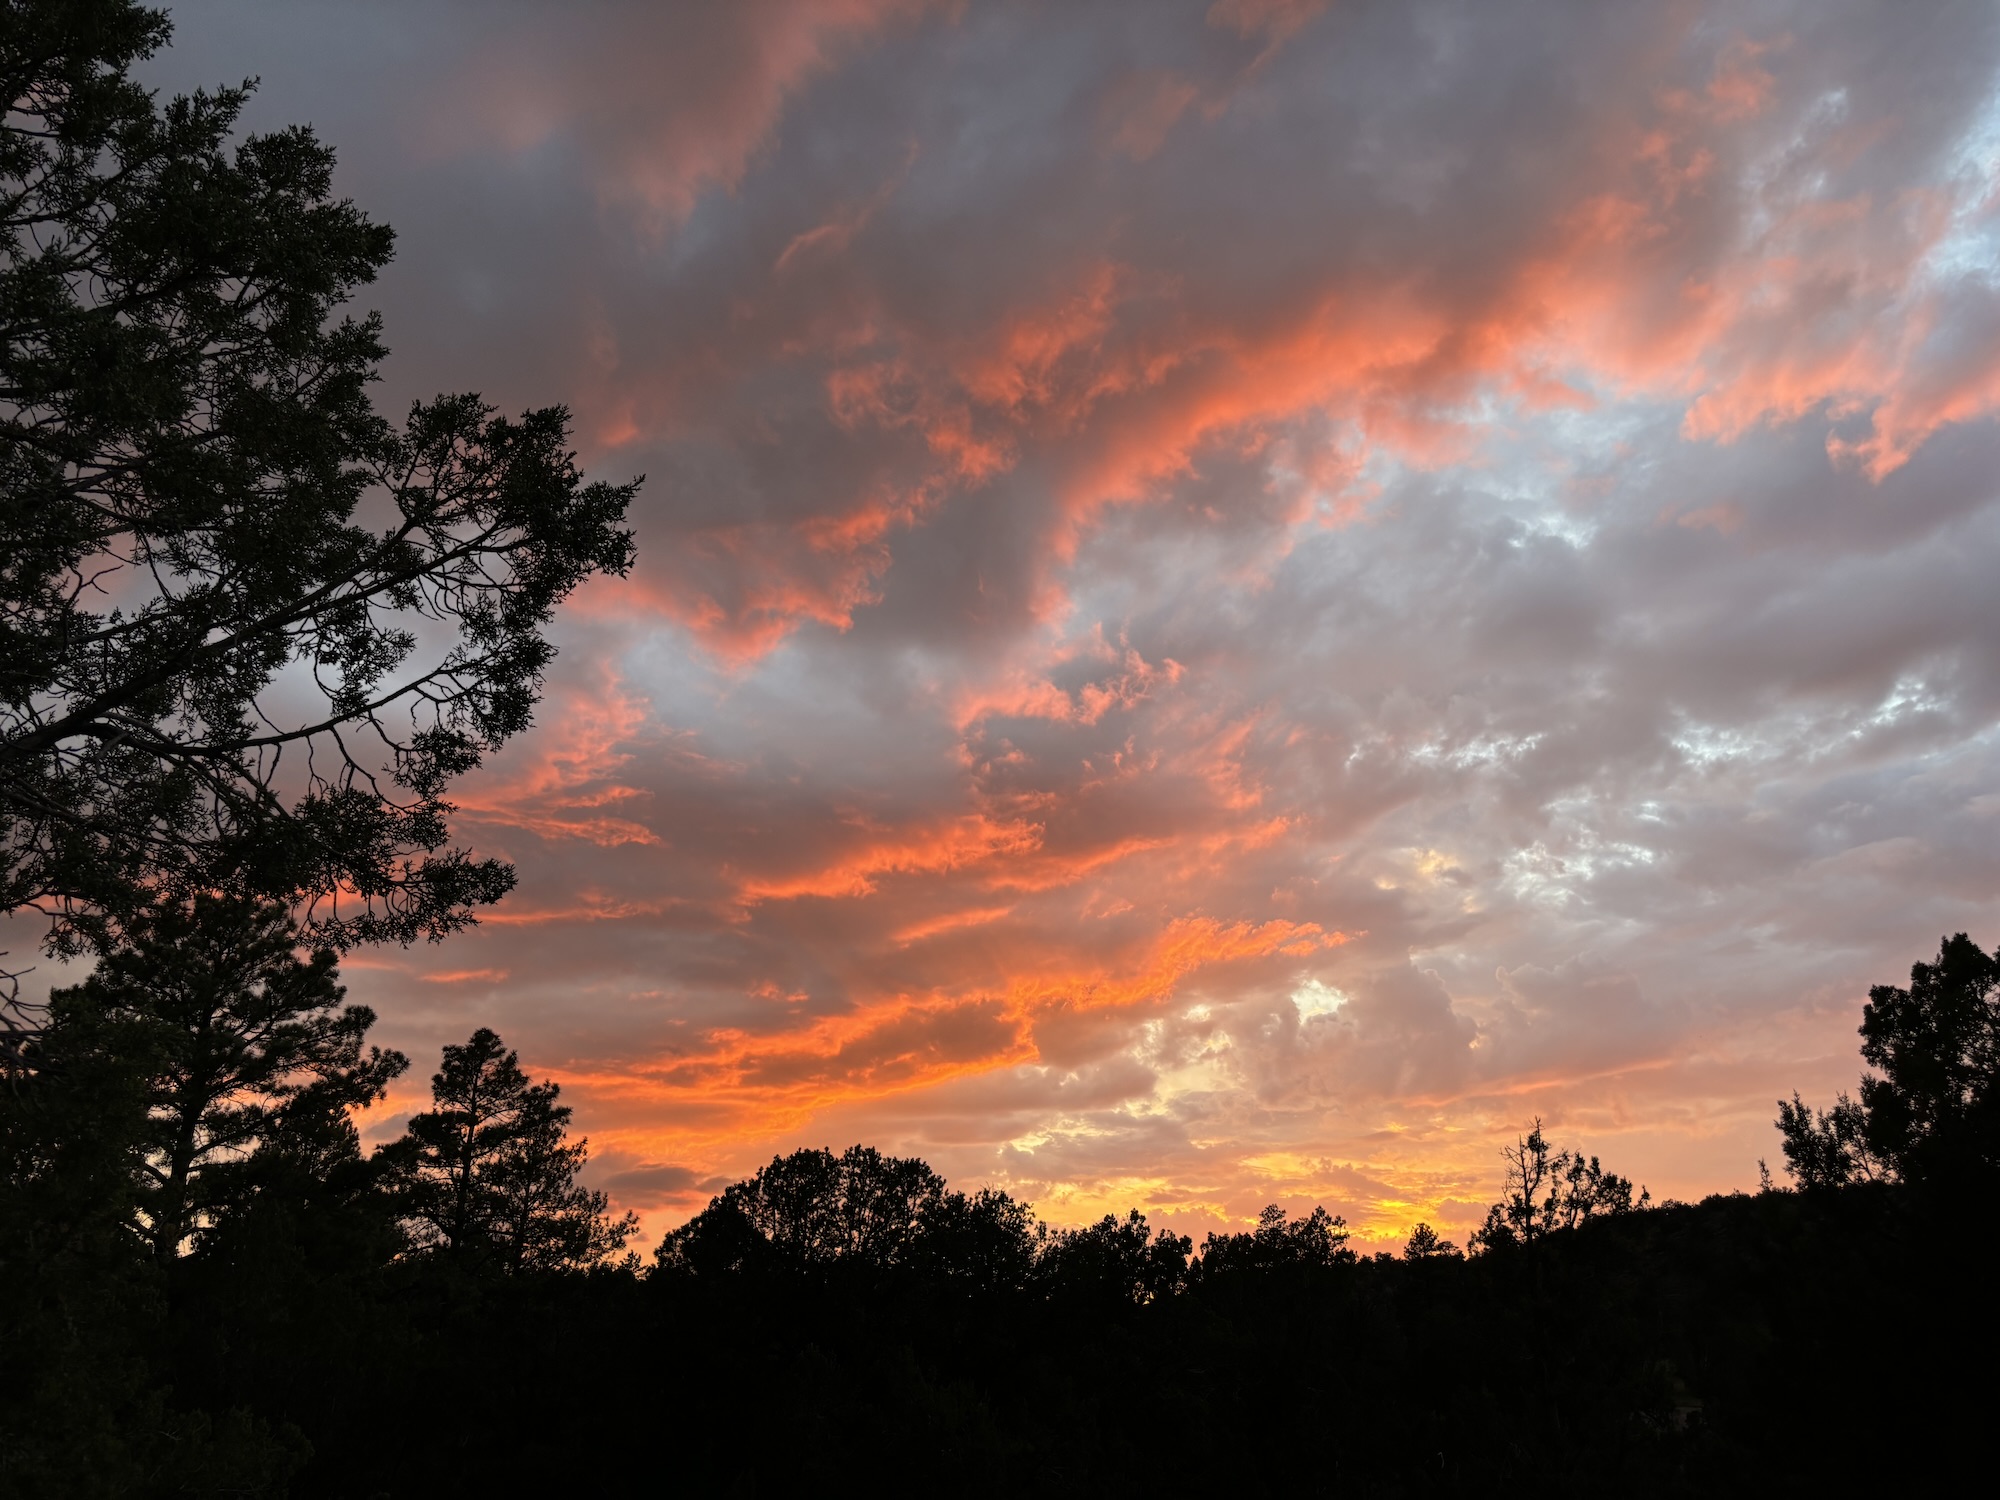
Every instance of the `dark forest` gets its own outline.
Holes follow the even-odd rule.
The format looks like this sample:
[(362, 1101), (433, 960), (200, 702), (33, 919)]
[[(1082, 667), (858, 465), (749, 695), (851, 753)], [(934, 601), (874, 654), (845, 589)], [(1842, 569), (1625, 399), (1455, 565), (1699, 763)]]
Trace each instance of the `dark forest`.
[(1216, 1487), (1277, 1481), (1300, 1493), (1424, 1494), (1492, 1484), (1508, 1492), (1699, 1494), (1746, 1486), (1787, 1494), (1869, 1473), (1906, 1474), (1958, 1449), (1991, 1400), (1989, 1242), (1966, 1226), (1994, 1177), (2000, 965), (1962, 936), (1866, 1004), (1861, 1099), (1781, 1106), (1781, 1145), (1794, 1186), (1662, 1205), (1534, 1126), (1505, 1154), (1501, 1200), (1464, 1250), (1420, 1225), (1401, 1255), (1355, 1253), (1339, 1217), (1267, 1210), (1256, 1229), (1192, 1242), (1129, 1217), (1052, 1230), (1004, 1192), (956, 1192), (923, 1162), (856, 1148), (795, 1152), (727, 1189), (642, 1263), (600, 1195), (578, 1184), (587, 1155), (553, 1084), (533, 1082), (490, 1030), (447, 1049), (405, 1137), (364, 1157), (352, 1119), (406, 1059), (363, 1046), (372, 1015), (344, 1001), (328, 951), (301, 953), (285, 914), (205, 904), (142, 928), (83, 984), (58, 993), (4, 1095), (0, 1257), (5, 1283), (0, 1482), (13, 1495), (516, 1493), (599, 1487), (776, 1495), (812, 1486), (1078, 1493), (1161, 1471)]

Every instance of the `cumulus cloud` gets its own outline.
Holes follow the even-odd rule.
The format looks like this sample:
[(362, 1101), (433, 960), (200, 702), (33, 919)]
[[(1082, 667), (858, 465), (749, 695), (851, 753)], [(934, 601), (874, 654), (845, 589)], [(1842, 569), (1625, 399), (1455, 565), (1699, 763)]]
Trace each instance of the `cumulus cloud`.
[(1776, 1095), (1846, 1081), (1858, 995), (1961, 926), (1991, 940), (2000, 672), (1994, 625), (2000, 15), (1976, 6), (1906, 16), (1861, 3), (1630, 7), (1535, 3), (602, 7), (598, 9), (181, 5), (163, 83), (263, 74), (262, 119), (310, 118), (343, 150), (344, 189), (398, 225), (401, 258), (378, 289), (395, 349), (384, 400), (470, 385), (507, 405), (567, 401), (593, 471), (645, 474), (637, 574), (577, 599), (538, 730), (464, 789), (461, 832), (521, 865), (522, 887), (485, 927), (440, 953), (370, 954), (353, 975), (395, 1041), (420, 1052), (492, 1023), (575, 1099), (611, 1191), (662, 1227), (778, 1148), (866, 1139), (1029, 1194), (1060, 1218), (1136, 1203), (1186, 1228), (1322, 1199), (1373, 1235), (1477, 1218), (1502, 1134), (1538, 1112), (1662, 1193), (1751, 1183)]

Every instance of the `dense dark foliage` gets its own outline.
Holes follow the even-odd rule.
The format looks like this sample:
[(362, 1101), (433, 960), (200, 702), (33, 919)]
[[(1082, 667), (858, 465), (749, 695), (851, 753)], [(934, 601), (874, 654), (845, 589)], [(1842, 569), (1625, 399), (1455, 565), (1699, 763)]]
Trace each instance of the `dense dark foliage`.
[(575, 1179), (587, 1159), (585, 1145), (565, 1140), (571, 1108), (556, 1103), (560, 1090), (554, 1083), (532, 1084), (495, 1032), (480, 1027), (465, 1044), (444, 1048), (442, 1069), (431, 1080), (435, 1108), (412, 1117), (405, 1137), (381, 1157), (406, 1224), (412, 1248), (449, 1256), (462, 1265), (513, 1274), (592, 1266), (619, 1249), (637, 1224), (634, 1218), (609, 1220), (605, 1195), (582, 1187)]
[(258, 1190), (265, 1167), (294, 1157), (309, 1175), (325, 1176), (337, 1160), (358, 1156), (359, 1141), (349, 1114), (377, 1101), (408, 1065), (402, 1054), (362, 1048), (375, 1014), (365, 1006), (343, 1006), (331, 950), (298, 953), (298, 931), (282, 908), (204, 896), (187, 905), (137, 913), (124, 943), (111, 951), (84, 984), (55, 992), (50, 1001), (64, 1039), (78, 1033), (133, 1073), (146, 1109), (146, 1127), (137, 1143), (136, 1221), (157, 1258), (172, 1258), (241, 1198)]
[[(533, 1082), (490, 1030), (450, 1048), (403, 1140), (364, 1156), (352, 1121), (403, 1062), (363, 1047), (370, 1016), (343, 1003), (331, 962), (273, 909), (211, 901), (155, 917), (58, 1004), (35, 1065), (0, 1100), (0, 1493), (31, 1495), (293, 1494), (303, 1496), (566, 1493), (617, 1485), (771, 1495), (831, 1487), (1079, 1494), (1162, 1473), (1176, 1485), (1400, 1496), (1484, 1488), (1560, 1495), (1789, 1493), (1870, 1475), (1903, 1481), (1963, 1446), (1995, 1394), (1982, 1354), (1997, 1331), (1978, 1201), (1914, 1175), (1643, 1208), (1630, 1183), (1532, 1128), (1505, 1155), (1503, 1196), (1469, 1256), (1420, 1225), (1401, 1256), (1358, 1254), (1337, 1216), (1267, 1209), (1254, 1228), (1192, 1242), (1131, 1215), (1053, 1230), (1003, 1192), (956, 1192), (924, 1163), (867, 1149), (797, 1151), (725, 1190), (642, 1263), (613, 1257), (630, 1228), (577, 1180), (586, 1159), (553, 1084)], [(1972, 1163), (1990, 1084), (1973, 1077), (1954, 1112), (1929, 1108), (1925, 1151)], [(1965, 1004), (1928, 988), (1940, 966), (1921, 966), (1917, 985), (1871, 998), (1864, 1033)], [(1871, 1102), (1940, 1074), (1887, 1047)]]
[(1788, 1169), (1804, 1188), (1814, 1189), (1879, 1179), (1954, 1185), (1980, 1192), (2000, 1168), (2000, 962), (1961, 933), (1943, 940), (1936, 962), (1913, 964), (1910, 987), (1873, 986), (1860, 1027), (1863, 1059), (1881, 1072), (1862, 1077), (1858, 1103), (1843, 1093), (1831, 1109), (1815, 1111), (1798, 1099), (1780, 1102), (1779, 1122)]
[[(300, 948), (302, 935), (282, 907), (210, 897), (144, 914), (83, 984), (57, 992), (25, 1066), (0, 1091), (0, 1301), (0, 1494), (274, 1493), (321, 1444), (369, 1446), (359, 1415), (339, 1416), (385, 1348), (412, 1337), (397, 1306), (403, 1298), (489, 1299), (493, 1284), (590, 1272), (621, 1246), (632, 1224), (608, 1217), (604, 1196), (578, 1183), (587, 1145), (569, 1140), (557, 1085), (533, 1082), (490, 1030), (448, 1049), (432, 1085), (434, 1109), (415, 1115), (405, 1138), (364, 1157), (355, 1120), (408, 1065), (402, 1055), (364, 1046), (373, 1013), (343, 1001), (330, 951)], [(456, 1361), (454, 1345), (428, 1351)]]
[(624, 572), (632, 553), (623, 518), (635, 487), (583, 482), (567, 445), (568, 415), (558, 406), (503, 419), (471, 395), (418, 404), (399, 428), (375, 413), (367, 390), (384, 353), (378, 320), (341, 311), (390, 257), (391, 233), (332, 192), (333, 153), (300, 127), (234, 141), (244, 88), (157, 102), (128, 72), (167, 40), (166, 16), (124, 0), (6, 0), (0, 17), (0, 568), (0, 912), (39, 908), (58, 947), (74, 953), (143, 904), (215, 890), (304, 901), (335, 943), (442, 935), (510, 886), (511, 868), (449, 847), (447, 787), (528, 722), (553, 650), (544, 633), (555, 606), (592, 572)]

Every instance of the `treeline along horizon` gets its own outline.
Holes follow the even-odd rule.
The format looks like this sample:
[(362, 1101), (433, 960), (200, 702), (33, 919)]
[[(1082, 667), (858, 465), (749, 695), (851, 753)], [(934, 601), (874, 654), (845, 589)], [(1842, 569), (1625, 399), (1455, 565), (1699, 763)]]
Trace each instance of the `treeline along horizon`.
[(1850, 1448), (1859, 1421), (1897, 1452), (1943, 1453), (1992, 1394), (1990, 1376), (1944, 1356), (1991, 1333), (1986, 1241), (1963, 1231), (1996, 1180), (1994, 1058), (2000, 1055), (2000, 963), (1961, 935), (1866, 1003), (1861, 1100), (1780, 1105), (1781, 1146), (1797, 1187), (1658, 1206), (1592, 1157), (1553, 1146), (1537, 1122), (1501, 1154), (1502, 1195), (1464, 1251), (1420, 1224), (1401, 1255), (1356, 1253), (1338, 1216), (1266, 1209), (1255, 1228), (1191, 1241), (1129, 1214), (1054, 1230), (1004, 1191), (955, 1191), (926, 1163), (865, 1148), (797, 1150), (727, 1188), (643, 1260), (623, 1247), (635, 1224), (578, 1180), (588, 1156), (553, 1083), (533, 1081), (490, 1029), (449, 1047), (403, 1137), (364, 1155), (355, 1120), (409, 1064), (366, 1042), (373, 1013), (346, 1002), (332, 951), (308, 944), (282, 905), (205, 897), (134, 919), (87, 980), (52, 994), (47, 1020), (0, 1092), (0, 1492), (23, 1495), (528, 1493), (596, 1474), (756, 1495), (854, 1482), (893, 1464), (880, 1486), (1081, 1493), (1170, 1462), (1178, 1476), (1235, 1486), (1289, 1452), (1305, 1492), (1417, 1493), (1499, 1481), (1556, 1493), (1698, 1494), (1753, 1480), (1780, 1488), (1886, 1459)]

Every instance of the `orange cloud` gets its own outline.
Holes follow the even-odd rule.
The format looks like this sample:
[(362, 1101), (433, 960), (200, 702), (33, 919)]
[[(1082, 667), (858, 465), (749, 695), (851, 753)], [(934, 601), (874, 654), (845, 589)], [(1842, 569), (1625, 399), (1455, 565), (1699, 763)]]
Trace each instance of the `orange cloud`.
[(1028, 718), (1093, 726), (1114, 710), (1129, 710), (1159, 690), (1179, 682), (1186, 668), (1169, 657), (1153, 665), (1126, 643), (1120, 651), (1104, 644), (1100, 633), (1095, 645), (1115, 663), (1115, 671), (1101, 680), (1086, 682), (1072, 693), (1045, 679), (1031, 679), (1022, 671), (1013, 672), (1003, 681), (960, 689), (953, 710), (954, 724), (961, 733), (989, 718)]
[(1004, 919), (1017, 909), (1013, 906), (1006, 906), (973, 908), (951, 912), (915, 923), (892, 933), (892, 941), (905, 946), (947, 933), (985, 925)]
[(873, 895), (882, 876), (896, 874), (945, 873), (1004, 861), (1007, 856), (1031, 853), (1041, 847), (1042, 826), (1020, 820), (996, 821), (975, 813), (932, 827), (894, 833), (857, 818), (850, 826), (859, 842), (834, 863), (794, 876), (749, 878), (738, 884), (739, 899), (747, 904), (804, 897), (851, 898)]
[(623, 845), (658, 845), (659, 837), (648, 825), (622, 812), (643, 813), (649, 795), (616, 779), (634, 760), (633, 750), (650, 719), (650, 703), (627, 688), (600, 664), (592, 680), (564, 679), (553, 685), (541, 714), (551, 728), (535, 738), (533, 752), (511, 754), (460, 795), (459, 812), (468, 819), (516, 827), (546, 839), (579, 839), (607, 848)]
[(720, 1028), (654, 1062), (606, 1070), (558, 1069), (562, 1081), (624, 1108), (640, 1108), (652, 1123), (640, 1130), (617, 1130), (604, 1138), (662, 1160), (701, 1156), (746, 1130), (781, 1131), (836, 1108), (988, 1074), (1038, 1057), (1031, 1027), (1035, 1016), (1051, 1011), (1104, 1010), (1164, 1001), (1188, 975), (1215, 965), (1275, 957), (1302, 958), (1343, 945), (1349, 937), (1312, 924), (1278, 921), (1225, 923), (1199, 917), (1176, 919), (1154, 938), (1134, 966), (1121, 970), (1088, 967), (1009, 984), (1004, 995), (885, 996), (844, 1013), (771, 1034)]
[(1120, 975), (1098, 972), (1029, 979), (1008, 987), (1008, 1003), (1017, 1013), (1028, 1014), (1054, 1003), (1079, 1009), (1121, 1007), (1166, 998), (1186, 975), (1206, 966), (1274, 955), (1302, 958), (1350, 942), (1348, 934), (1326, 931), (1316, 923), (1295, 923), (1282, 920), (1224, 923), (1203, 916), (1173, 920), (1155, 941), (1136, 971)]

